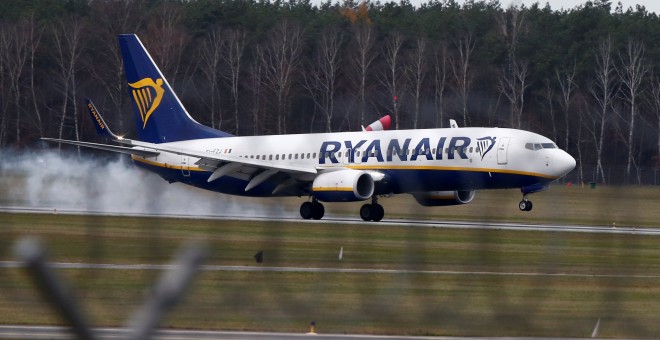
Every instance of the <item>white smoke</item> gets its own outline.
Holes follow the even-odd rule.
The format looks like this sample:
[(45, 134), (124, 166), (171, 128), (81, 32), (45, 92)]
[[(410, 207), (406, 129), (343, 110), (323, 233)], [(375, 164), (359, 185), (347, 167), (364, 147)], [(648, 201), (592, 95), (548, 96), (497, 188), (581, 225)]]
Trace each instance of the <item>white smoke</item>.
[(179, 183), (170, 184), (155, 174), (143, 170), (133, 165), (128, 157), (124, 155), (107, 158), (94, 158), (83, 156), (67, 153), (58, 154), (54, 151), (33, 151), (11, 152), (4, 150), (0, 155), (0, 193), (1, 205), (8, 206), (36, 208), (64, 211), (112, 213), (123, 214), (160, 214), (194, 216), (221, 216), (266, 217), (278, 216), (295, 217), (296, 212), (285, 209), (277, 204), (277, 200), (268, 199), (236, 197), (203, 190)]

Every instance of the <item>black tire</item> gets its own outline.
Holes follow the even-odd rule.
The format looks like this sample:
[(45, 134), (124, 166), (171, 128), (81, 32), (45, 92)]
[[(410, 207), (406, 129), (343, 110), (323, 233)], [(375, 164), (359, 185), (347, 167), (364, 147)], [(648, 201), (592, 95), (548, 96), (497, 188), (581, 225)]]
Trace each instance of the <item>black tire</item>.
[(312, 218), (316, 220), (321, 220), (324, 215), (324, 211), (325, 213), (324, 206), (320, 203), (316, 202), (314, 203), (313, 204), (313, 211)]
[(311, 219), (314, 215), (314, 207), (313, 203), (309, 202), (304, 202), (300, 207), (300, 214), (303, 219)]
[(373, 213), (372, 210), (372, 205), (370, 204), (365, 204), (361, 207), (360, 212), (360, 217), (365, 221), (371, 221)]
[(384, 216), (384, 208), (379, 204), (376, 204), (372, 205), (372, 221), (377, 222), (381, 220)]
[(527, 205), (526, 206), (525, 211), (531, 211), (533, 207), (533, 205), (531, 201), (527, 201)]

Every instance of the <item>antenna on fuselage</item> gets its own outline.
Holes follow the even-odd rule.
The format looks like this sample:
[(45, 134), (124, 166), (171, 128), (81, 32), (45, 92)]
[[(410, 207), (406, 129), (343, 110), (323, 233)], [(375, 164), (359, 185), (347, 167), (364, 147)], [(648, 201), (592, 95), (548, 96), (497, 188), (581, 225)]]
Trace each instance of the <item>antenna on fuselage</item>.
[(448, 120), (450, 121), (450, 128), (458, 128), (458, 126), (457, 122), (453, 119)]

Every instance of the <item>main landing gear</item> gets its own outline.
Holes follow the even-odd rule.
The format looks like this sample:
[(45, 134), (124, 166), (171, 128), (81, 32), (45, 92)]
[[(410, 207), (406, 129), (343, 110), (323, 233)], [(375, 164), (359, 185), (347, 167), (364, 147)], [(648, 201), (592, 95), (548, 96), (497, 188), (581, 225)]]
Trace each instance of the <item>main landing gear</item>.
[[(311, 201), (304, 202), (300, 207), (300, 214), (303, 219), (311, 219), (320, 220), (324, 215), (325, 210), (323, 205), (314, 197)], [(381, 205), (377, 203), (377, 197), (372, 197), (372, 203), (363, 205), (360, 210), (360, 217), (365, 221), (372, 221), (379, 222), (384, 216), (384, 209)]]
[(377, 197), (373, 196), (371, 204), (364, 204), (360, 210), (360, 214), (361, 218), (365, 221), (372, 221), (377, 222), (381, 220), (384, 216), (384, 209), (381, 205), (377, 203)]
[(311, 202), (305, 202), (301, 205), (300, 210), (300, 214), (303, 219), (311, 219), (320, 220), (324, 215), (325, 210), (323, 205), (314, 198)]

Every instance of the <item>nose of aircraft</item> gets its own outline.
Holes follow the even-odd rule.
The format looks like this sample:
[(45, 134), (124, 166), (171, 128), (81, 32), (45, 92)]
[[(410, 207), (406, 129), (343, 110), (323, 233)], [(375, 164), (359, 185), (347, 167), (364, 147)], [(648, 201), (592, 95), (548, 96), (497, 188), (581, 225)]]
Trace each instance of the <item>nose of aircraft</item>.
[(561, 152), (559, 152), (555, 161), (557, 172), (558, 177), (561, 177), (567, 174), (576, 167), (576, 161), (571, 155), (566, 152), (562, 150), (557, 150)]

